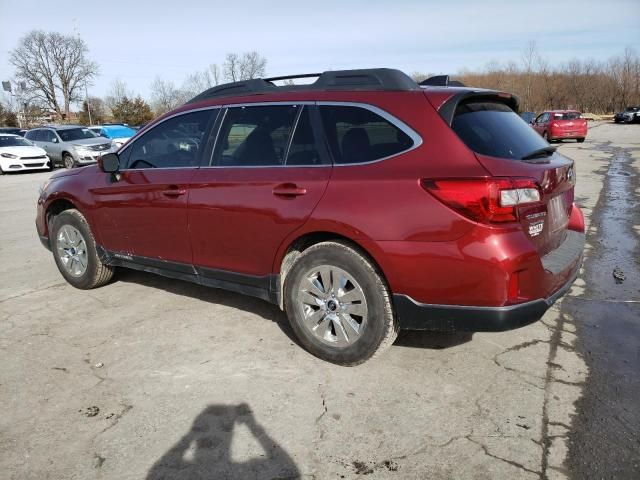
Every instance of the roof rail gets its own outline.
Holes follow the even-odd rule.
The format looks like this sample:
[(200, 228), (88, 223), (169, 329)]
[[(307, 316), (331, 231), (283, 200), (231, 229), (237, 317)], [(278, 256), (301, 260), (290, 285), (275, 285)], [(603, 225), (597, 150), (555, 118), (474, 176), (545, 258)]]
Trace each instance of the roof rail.
[(420, 86), (451, 86), (464, 87), (465, 85), (459, 81), (451, 80), (449, 75), (440, 75), (436, 76), (432, 76), (424, 80), (419, 83)]
[[(404, 91), (419, 90), (419, 85), (407, 75), (399, 70), (383, 68), (367, 69), (328, 71), (321, 73), (292, 75), (240, 81), (216, 86), (205, 91), (188, 101), (187, 103), (194, 103), (202, 100), (235, 95), (246, 95), (304, 90), (387, 90)], [(277, 86), (271, 82), (299, 78), (309, 78), (312, 77), (319, 77), (315, 82), (305, 85), (291, 85)]]

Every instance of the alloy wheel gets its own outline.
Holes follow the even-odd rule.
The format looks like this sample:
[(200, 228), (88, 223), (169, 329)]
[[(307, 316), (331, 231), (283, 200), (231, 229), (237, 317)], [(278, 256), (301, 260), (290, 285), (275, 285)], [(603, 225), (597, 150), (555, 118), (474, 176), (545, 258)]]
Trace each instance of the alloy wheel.
[(58, 232), (56, 245), (58, 254), (62, 265), (67, 272), (75, 277), (81, 277), (86, 271), (88, 263), (88, 258), (86, 242), (80, 231), (71, 225), (63, 225)]
[(347, 272), (339, 267), (327, 265), (322, 265), (312, 269), (305, 274), (297, 294), (298, 306), (302, 312), (304, 325), (310, 333), (322, 342), (333, 347), (346, 347), (351, 345), (360, 338), (367, 323), (368, 311), (366, 298), (363, 290), (356, 280)]

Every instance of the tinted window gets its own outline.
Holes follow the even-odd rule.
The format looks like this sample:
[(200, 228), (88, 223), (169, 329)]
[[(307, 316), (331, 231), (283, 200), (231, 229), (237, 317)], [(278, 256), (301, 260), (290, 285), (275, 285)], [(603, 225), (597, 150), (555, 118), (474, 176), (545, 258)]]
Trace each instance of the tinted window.
[(301, 107), (293, 105), (279, 105), (275, 106), (236, 107), (228, 109), (219, 134), (213, 161), (213, 165), (224, 166), (274, 166), (283, 165), (287, 147), (294, 122), (298, 112)]
[(520, 159), (534, 151), (548, 146), (547, 142), (528, 125), (512, 110), (504, 104), (491, 102), (468, 102), (458, 106), (452, 122), (452, 128), (464, 143), (472, 150), (480, 154), (502, 158), (515, 159)]
[(38, 136), (38, 140), (40, 141), (49, 142), (53, 142), (57, 141), (57, 138), (55, 134), (52, 130), (44, 129), (39, 132)]
[(128, 162), (128, 169), (191, 167), (199, 165), (199, 153), (206, 143), (205, 132), (213, 110), (205, 110), (177, 116), (165, 121), (154, 127), (131, 145)]
[(554, 120), (570, 120), (579, 119), (581, 115), (580, 112), (559, 112), (553, 114)]
[(87, 128), (71, 128), (69, 129), (63, 129), (57, 130), (57, 132), (63, 142), (67, 142), (89, 138), (94, 138), (98, 136)]
[(25, 138), (26, 138), (30, 140), (36, 140), (36, 136), (37, 130), (31, 130), (27, 132), (26, 131)]
[(23, 138), (18, 136), (0, 135), (0, 147), (21, 146), (34, 146), (31, 142)]
[(311, 112), (309, 107), (304, 107), (297, 122), (295, 130), (288, 153), (286, 161), (286, 165), (295, 166), (303, 166), (318, 165), (322, 163), (321, 158), (317, 149), (316, 141), (311, 122)]
[(365, 108), (345, 106), (320, 106), (321, 115), (324, 128), (334, 160), (337, 164), (349, 164), (373, 161), (393, 155), (413, 147), (413, 141), (408, 135), (384, 118)]

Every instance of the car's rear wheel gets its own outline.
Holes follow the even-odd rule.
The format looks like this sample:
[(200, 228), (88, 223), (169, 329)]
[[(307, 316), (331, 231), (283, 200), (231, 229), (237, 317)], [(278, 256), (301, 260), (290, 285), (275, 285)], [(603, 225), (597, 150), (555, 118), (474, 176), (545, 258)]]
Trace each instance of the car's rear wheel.
[(357, 365), (369, 359), (392, 344), (398, 334), (398, 327), (394, 317), (389, 291), (381, 274), (369, 259), (350, 245), (340, 242), (323, 242), (310, 247), (304, 251), (287, 273), (284, 288), (284, 302), (286, 311), (293, 329), (301, 343), (313, 354), (322, 359), (341, 365)]
[(577, 142), (579, 143), (583, 143), (585, 140), (585, 138), (577, 138)]
[(102, 263), (98, 256), (94, 237), (83, 215), (75, 209), (70, 209), (62, 212), (53, 218), (50, 230), (50, 238), (52, 250), (57, 267), (67, 282), (79, 289), (91, 289), (105, 284), (113, 277), (113, 268)]
[(63, 157), (63, 161), (65, 168), (70, 169), (74, 168), (76, 166), (76, 162), (75, 161), (71, 155), (67, 153), (65, 153)]

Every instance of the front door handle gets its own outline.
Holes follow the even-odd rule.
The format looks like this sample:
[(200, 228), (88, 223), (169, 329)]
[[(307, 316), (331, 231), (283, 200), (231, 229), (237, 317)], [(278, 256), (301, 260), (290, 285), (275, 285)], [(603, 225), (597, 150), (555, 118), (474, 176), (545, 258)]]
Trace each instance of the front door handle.
[(277, 196), (291, 197), (305, 195), (308, 191), (304, 188), (299, 188), (296, 184), (290, 183), (285, 183), (277, 186), (273, 188), (273, 194)]
[(177, 197), (186, 194), (186, 189), (182, 189), (177, 187), (170, 187), (170, 188), (163, 190), (162, 193), (164, 196), (171, 197)]

